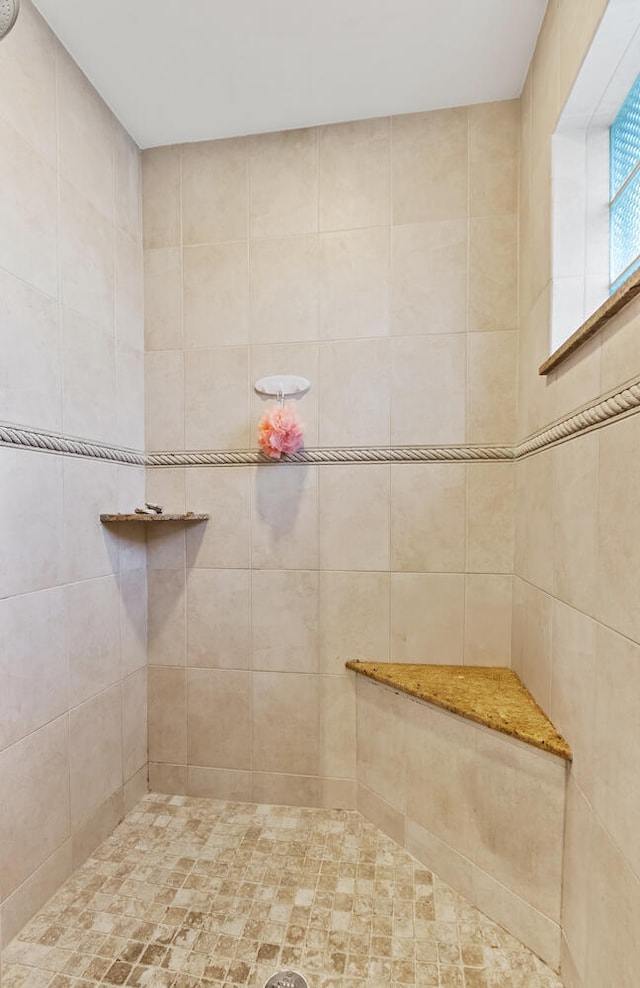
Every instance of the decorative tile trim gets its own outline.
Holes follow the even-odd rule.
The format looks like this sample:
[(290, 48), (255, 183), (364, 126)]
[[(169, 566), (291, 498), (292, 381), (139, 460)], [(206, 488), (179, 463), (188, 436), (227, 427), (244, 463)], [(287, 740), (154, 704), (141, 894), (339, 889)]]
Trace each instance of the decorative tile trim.
[(160, 452), (147, 454), (146, 463), (150, 466), (214, 466), (312, 464), (416, 462), (437, 462), (450, 461), (469, 462), (513, 459), (513, 451), (511, 446), (491, 446), (454, 445), (448, 446), (314, 448), (301, 450), (278, 461), (272, 460), (257, 450)]
[(487, 462), (516, 460), (640, 410), (640, 383), (639, 379), (552, 424), (516, 445), (452, 445), (313, 448), (302, 450), (279, 461), (271, 460), (258, 450), (232, 450), (164, 451), (148, 453), (105, 443), (98, 443), (4, 423), (0, 423), (0, 446), (27, 448), (45, 452), (104, 460), (123, 464), (149, 467), (232, 466), (307, 464), (430, 462)]
[(0, 444), (13, 447), (29, 448), (38, 451), (103, 460), (132, 465), (145, 466), (145, 457), (142, 452), (122, 447), (67, 437), (59, 434), (29, 429), (7, 424), (0, 424)]
[(540, 431), (514, 447), (514, 457), (518, 459), (582, 433), (586, 433), (619, 417), (640, 410), (640, 379), (585, 407), (581, 410), (567, 416), (556, 423)]

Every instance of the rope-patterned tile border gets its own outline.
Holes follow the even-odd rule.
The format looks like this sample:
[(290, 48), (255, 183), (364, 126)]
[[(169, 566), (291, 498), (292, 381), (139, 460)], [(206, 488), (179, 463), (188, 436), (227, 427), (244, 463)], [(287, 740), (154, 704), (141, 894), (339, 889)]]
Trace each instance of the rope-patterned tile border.
[(146, 461), (149, 466), (218, 466), (322, 464), (411, 462), (442, 462), (449, 461), (466, 462), (504, 460), (513, 460), (513, 451), (511, 446), (461, 446), (376, 447), (312, 448), (302, 450), (279, 461), (270, 460), (263, 454), (255, 450), (162, 452), (147, 454)]
[(103, 460), (128, 465), (156, 467), (280, 465), (287, 464), (396, 463), (405, 462), (474, 462), (513, 461), (540, 451), (545, 448), (605, 425), (623, 416), (640, 411), (640, 380), (636, 380), (554, 423), (516, 445), (450, 445), (317, 448), (305, 449), (280, 461), (271, 461), (258, 450), (235, 450), (163, 451), (147, 453), (132, 449), (4, 423), (0, 423), (0, 446), (26, 448), (50, 453)]
[(0, 445), (32, 449), (36, 451), (96, 459), (130, 465), (145, 466), (145, 457), (142, 452), (105, 443), (92, 442), (65, 436), (60, 434), (25, 428), (8, 424), (0, 423)]

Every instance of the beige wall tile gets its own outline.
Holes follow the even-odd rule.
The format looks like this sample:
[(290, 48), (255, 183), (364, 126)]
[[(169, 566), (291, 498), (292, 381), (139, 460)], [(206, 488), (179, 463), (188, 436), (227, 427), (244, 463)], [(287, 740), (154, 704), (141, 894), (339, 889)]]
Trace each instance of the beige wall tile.
[(60, 192), (60, 297), (63, 304), (108, 330), (113, 326), (115, 312), (114, 308), (115, 288), (115, 262), (112, 224), (86, 199), (64, 180)]
[(253, 385), (262, 378), (273, 375), (293, 375), (305, 377), (311, 384), (310, 390), (300, 398), (290, 398), (286, 402), (293, 407), (303, 426), (305, 448), (318, 446), (318, 410), (320, 386), (318, 366), (319, 352), (319, 343), (315, 343), (295, 344), (254, 345), (250, 349), (250, 440), (252, 444), (257, 443), (258, 424), (268, 407), (273, 406), (274, 398), (266, 398), (256, 393)]
[(469, 300), (469, 328), (474, 331), (514, 330), (518, 321), (517, 273), (518, 254), (517, 249), (518, 217), (513, 214), (475, 218), (470, 221)]
[(148, 589), (148, 660), (151, 665), (178, 666), (185, 664), (185, 575), (183, 570), (150, 570), (147, 575)]
[(555, 450), (548, 449), (518, 463), (516, 477), (518, 506), (519, 510), (517, 539), (522, 548), (517, 550), (519, 557), (518, 562), (522, 562), (522, 575), (532, 583), (548, 591), (553, 592), (554, 576), (554, 523), (553, 506), (554, 496)]
[(325, 233), (320, 238), (321, 316), (320, 338), (329, 340), (386, 336), (390, 330), (390, 238), (388, 225), (364, 229)]
[(393, 220), (396, 224), (421, 222), (435, 220), (461, 218), (467, 216), (468, 182), (468, 167), (467, 108), (456, 108), (394, 117), (392, 121), (393, 197)]
[(357, 809), (357, 784), (354, 780), (336, 779), (327, 779), (325, 778), (320, 780), (320, 800), (319, 805), (325, 808), (334, 809)]
[[(596, 338), (601, 340), (601, 391), (607, 392), (626, 382), (631, 372), (640, 366), (640, 361), (638, 323), (640, 312), (637, 304), (629, 304), (608, 323), (601, 334), (597, 334)], [(597, 363), (590, 360), (590, 364)]]
[(137, 569), (119, 573), (118, 581), (120, 601), (120, 622), (121, 668), (122, 675), (126, 676), (147, 665), (147, 578), (146, 569)]
[(73, 868), (71, 840), (67, 839), (14, 893), (6, 898), (2, 905), (2, 945), (4, 949), (21, 930), (29, 919), (41, 908), (70, 876)]
[[(31, 288), (13, 276), (0, 271), (0, 325), (12, 328), (3, 333), (3, 358), (0, 373), (0, 397), (4, 420), (30, 426), (60, 430), (62, 423), (62, 399), (60, 373), (60, 334), (58, 308), (56, 301)], [(24, 373), (25, 366), (29, 368), (29, 374)]]
[(466, 218), (396, 226), (393, 231), (393, 257), (391, 282), (392, 304), (392, 332), (396, 335), (411, 335), (465, 333), (468, 327), (467, 283), (468, 277), (468, 226)]
[(148, 571), (157, 570), (182, 570), (185, 565), (185, 530), (187, 526), (178, 522), (166, 522), (159, 526), (151, 526), (146, 533), (146, 554)]
[(272, 343), (310, 341), (318, 339), (319, 313), (319, 245), (317, 236), (308, 235), (252, 242), (250, 250), (251, 340), (255, 343)]
[(355, 678), (349, 674), (341, 676), (321, 676), (320, 681), (320, 755), (319, 774), (323, 777), (333, 777), (337, 779), (356, 779), (356, 687)]
[(331, 446), (388, 445), (390, 432), (389, 365), (389, 340), (365, 340), (324, 343), (320, 344), (319, 379), (320, 399), (320, 445)]
[(81, 703), (117, 682), (121, 677), (120, 662), (119, 620), (120, 612), (118, 586), (114, 575), (68, 585), (64, 589), (66, 634), (68, 645), (69, 679), (69, 701), (71, 706)]
[(126, 343), (118, 343), (116, 355), (116, 381), (118, 398), (117, 407), (117, 426), (116, 437), (119, 444), (139, 450), (145, 449), (145, 431), (144, 412), (145, 406), (144, 383), (144, 354), (140, 349), (128, 347)]
[[(0, 488), (2, 492), (2, 511), (0, 515), (0, 542), (3, 546), (2, 561), (0, 565), (0, 598), (59, 585), (62, 581), (63, 539), (63, 469), (62, 458), (23, 450), (14, 450), (4, 447), (0, 457)], [(47, 511), (41, 510), (44, 503)]]
[[(186, 763), (187, 749), (187, 726), (186, 673), (183, 669), (150, 666), (148, 672), (148, 749), (150, 762), (167, 762), (175, 764)], [(150, 786), (154, 788), (154, 777), (150, 773)]]
[(511, 666), (512, 608), (512, 578), (508, 575), (467, 575), (465, 583), (465, 626), (464, 665)]
[(552, 678), (549, 714), (557, 728), (569, 742), (573, 752), (572, 775), (587, 794), (593, 793), (592, 782), (596, 692), (596, 623), (586, 615), (555, 600), (553, 606), (552, 651)]
[(251, 692), (250, 675), (246, 672), (221, 670), (187, 669), (187, 764), (247, 771), (251, 766)]
[(252, 572), (251, 583), (251, 668), (264, 671), (310, 673), (318, 671), (318, 573), (298, 570), (264, 570)]
[(249, 667), (250, 648), (249, 641), (250, 609), (250, 575), (248, 570), (219, 570), (195, 569), (188, 572), (187, 581), (186, 632), (187, 640), (187, 665), (207, 668), (228, 669), (245, 669)]
[(144, 349), (144, 302), (143, 279), (143, 252), (140, 244), (136, 239), (121, 231), (116, 229), (115, 262), (115, 329), (118, 342), (124, 346), (131, 347), (141, 354)]
[(465, 522), (466, 468), (464, 464), (406, 464), (391, 465), (391, 569), (409, 572), (463, 572), (465, 567)]
[(144, 248), (157, 248), (179, 246), (181, 237), (180, 192), (181, 183), (180, 164), (180, 148), (175, 146), (146, 149), (142, 154), (142, 179)]
[(554, 970), (558, 970), (560, 961), (560, 949), (561, 929), (560, 924), (542, 914), (519, 896), (514, 894), (501, 883), (481, 869), (477, 869), (474, 875), (474, 897), (479, 909), (500, 925), (509, 928), (518, 939), (527, 944), (532, 951)]
[(167, 351), (148, 352), (145, 357), (145, 419), (146, 445), (148, 450), (184, 449), (184, 355), (180, 351)]
[(391, 661), (396, 662), (448, 664), (463, 664), (464, 627), (464, 576), (455, 574), (412, 574), (396, 573), (391, 575)]
[(270, 800), (274, 800), (279, 805), (314, 807), (320, 805), (321, 780), (316, 777), (277, 773), (252, 772), (252, 801), (266, 803)]
[(3, 848), (11, 848), (11, 854), (3, 854), (0, 866), (0, 879), (3, 899), (15, 891), (70, 835), (69, 786), (69, 755), (68, 724), (66, 716), (56, 720), (3, 751), (0, 755), (0, 778), (3, 793), (11, 793), (11, 798), (5, 800), (0, 822), (0, 843)]
[(222, 347), (185, 352), (185, 443), (188, 449), (206, 449), (245, 448), (249, 445), (248, 422), (248, 347)]
[(186, 765), (178, 765), (149, 763), (149, 783), (150, 791), (154, 792), (165, 793), (172, 795), (185, 795), (187, 792), (187, 769)]
[(247, 802), (251, 801), (251, 773), (247, 771), (236, 771), (195, 766), (189, 766), (187, 770), (187, 794), (199, 797)]
[[(280, 773), (317, 776), (319, 765), (320, 732), (319, 709), (319, 677), (297, 673), (253, 672), (252, 677), (252, 707), (251, 724), (252, 746), (252, 766), (255, 772)], [(277, 730), (273, 730), (274, 712), (277, 712)]]
[(510, 444), (516, 440), (517, 423), (516, 412), (517, 334), (513, 332), (483, 332), (471, 334), (468, 343), (469, 348), (467, 438), (469, 443)]
[(519, 580), (514, 584), (514, 601), (512, 659), (514, 668), (545, 713), (550, 710), (551, 670), (552, 597), (526, 582)]
[(0, 194), (0, 267), (48, 295), (58, 296), (58, 238), (59, 228), (57, 198), (57, 177), (53, 167), (37, 154), (5, 120), (0, 119), (0, 145), (3, 149), (3, 168), (5, 177)]
[(189, 566), (233, 568), (245, 568), (249, 567), (250, 541), (250, 500), (251, 472), (244, 467), (230, 468), (221, 471), (208, 468), (194, 468), (186, 471), (186, 498), (189, 509), (198, 512), (208, 512), (210, 517), (206, 525), (190, 525), (186, 531), (187, 562)]
[(400, 338), (391, 340), (391, 445), (463, 443), (465, 438), (467, 345), (464, 334), (444, 335), (416, 338)]
[(245, 242), (238, 243), (188, 247), (184, 248), (184, 344), (187, 348), (248, 344), (249, 333), (248, 248)]
[(249, 140), (250, 224), (250, 238), (289, 236), (316, 232), (318, 228), (318, 185), (317, 130), (312, 128), (256, 135)]
[(182, 345), (182, 250), (176, 247), (144, 251), (144, 316), (145, 346), (146, 350), (162, 350), (179, 349)]
[(142, 154), (136, 143), (124, 129), (116, 124), (114, 128), (115, 217), (118, 228), (124, 231), (138, 243), (142, 243)]
[(330, 470), (324, 469), (319, 476), (319, 524), (320, 564), (322, 569), (337, 570), (383, 570), (389, 568), (389, 508), (390, 468), (387, 464), (364, 465), (334, 465)]
[(184, 244), (205, 244), (247, 239), (248, 192), (247, 187), (247, 142), (242, 139), (230, 139), (182, 145), (182, 235)]
[(63, 591), (58, 588), (22, 596), (5, 598), (0, 603), (0, 750), (63, 714), (67, 708), (67, 663), (64, 624)]
[(636, 606), (639, 591), (640, 571), (637, 555), (640, 548), (639, 522), (634, 495), (638, 482), (639, 463), (636, 454), (640, 432), (640, 418), (634, 416), (599, 432), (598, 475), (598, 561), (595, 614), (601, 621), (636, 641), (640, 641), (640, 614)]
[(122, 688), (119, 684), (70, 711), (69, 722), (70, 784), (72, 825), (75, 830), (110, 796), (123, 785)]
[(477, 730), (467, 722), (452, 715), (436, 711), (432, 707), (403, 699), (397, 713), (406, 723), (407, 793), (407, 817), (470, 860), (475, 860), (477, 853), (476, 807), (474, 801), (474, 780), (477, 770)]
[(513, 570), (515, 529), (514, 511), (515, 507), (515, 467), (509, 463), (474, 463), (467, 466), (467, 551), (466, 564), (468, 572), (497, 573), (509, 573)]
[(110, 442), (117, 441), (117, 401), (116, 346), (114, 334), (99, 324), (63, 305), (61, 312), (61, 340), (63, 403), (63, 427), (67, 434)]
[(123, 781), (129, 780), (142, 768), (146, 766), (148, 745), (147, 736), (147, 668), (141, 668), (122, 681), (123, 767)]
[(186, 511), (186, 478), (200, 472), (178, 467), (171, 468), (167, 467), (162, 469), (146, 470), (144, 475), (145, 489), (145, 497), (163, 506), (164, 510), (177, 513)]
[(55, 64), (57, 41), (43, 19), (32, 4), (24, 4), (12, 33), (11, 45), (5, 47), (0, 65), (0, 92), (12, 94), (13, 98), (3, 99), (1, 114), (9, 124), (49, 162), (55, 166), (57, 154), (57, 136)]
[(406, 821), (406, 849), (419, 861), (430, 869), (437, 869), (438, 876), (460, 894), (469, 900), (473, 902), (473, 880), (475, 873), (475, 869), (469, 860), (409, 818)]
[[(638, 955), (636, 933), (640, 925), (640, 883), (636, 873), (630, 868), (597, 818), (593, 818), (589, 859), (591, 880), (590, 885), (586, 988), (596, 988), (609, 980), (616, 985), (632, 984), (636, 976), (636, 965)], [(629, 949), (620, 950), (620, 942), (629, 944)]]
[(98, 846), (111, 835), (124, 816), (123, 788), (120, 788), (103, 802), (72, 834), (72, 857), (74, 869), (80, 867)]
[(640, 704), (640, 689), (637, 673), (640, 656), (640, 646), (604, 627), (598, 625), (596, 641), (595, 715), (593, 749), (593, 804), (595, 812), (636, 874), (640, 871), (640, 852), (635, 824), (640, 810), (640, 790), (635, 752)]
[(472, 216), (485, 216), (517, 213), (518, 199), (518, 168), (520, 108), (518, 99), (509, 101), (480, 104), (469, 107), (470, 204)]
[(115, 214), (113, 134), (116, 124), (110, 111), (71, 56), (60, 46), (57, 51), (56, 67), (60, 168), (62, 175), (76, 187), (104, 217), (112, 221)]
[(390, 122), (387, 117), (325, 126), (319, 129), (319, 173), (320, 189), (319, 214), (321, 230), (342, 230), (389, 224), (390, 218)]
[(590, 858), (591, 809), (574, 780), (570, 777), (567, 789), (565, 836), (563, 867), (563, 889), (562, 918), (563, 934), (566, 939), (576, 973), (580, 979), (580, 983), (584, 983), (588, 943), (588, 921), (590, 869), (583, 866)]
[(408, 793), (407, 766), (410, 747), (413, 743), (406, 730), (407, 719), (405, 711), (406, 702), (402, 696), (384, 687), (370, 683), (360, 677), (356, 682), (357, 712), (356, 720), (357, 772), (358, 783), (366, 787), (399, 812), (404, 813)]
[(594, 611), (597, 574), (597, 530), (598, 436), (589, 434), (557, 447), (555, 452), (553, 521), (554, 557), (554, 593), (561, 599), (589, 613)]
[(64, 478), (64, 582), (73, 582), (107, 576), (119, 569), (119, 536), (110, 528), (101, 524), (99, 516), (102, 511), (116, 509), (118, 477), (116, 464), (94, 460), (66, 457), (63, 462)]
[(303, 465), (281, 467), (265, 465), (252, 470), (251, 506), (252, 556), (252, 567), (256, 569), (315, 569), (318, 565), (318, 467)]
[(362, 784), (358, 784), (357, 791), (357, 809), (367, 820), (397, 843), (402, 845), (404, 830), (404, 817), (402, 813), (388, 803), (374, 792)]
[(560, 907), (566, 764), (562, 759), (535, 751), (518, 742), (505, 741), (494, 732), (478, 731), (476, 771), (470, 781), (470, 789), (475, 807), (475, 825), (478, 842), (476, 862), (484, 871), (555, 922), (560, 921)]
[(322, 672), (339, 674), (343, 672), (345, 662), (357, 658), (368, 661), (389, 661), (389, 625), (390, 581), (388, 573), (323, 571), (320, 575), (319, 590), (319, 636), (320, 666)]

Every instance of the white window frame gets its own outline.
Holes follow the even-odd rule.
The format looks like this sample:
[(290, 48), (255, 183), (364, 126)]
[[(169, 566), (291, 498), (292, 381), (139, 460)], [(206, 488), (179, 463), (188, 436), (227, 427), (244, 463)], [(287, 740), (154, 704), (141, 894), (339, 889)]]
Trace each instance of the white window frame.
[(609, 297), (609, 128), (640, 72), (640, 4), (635, 0), (610, 0), (563, 109), (552, 138), (552, 279), (550, 352), (554, 353)]

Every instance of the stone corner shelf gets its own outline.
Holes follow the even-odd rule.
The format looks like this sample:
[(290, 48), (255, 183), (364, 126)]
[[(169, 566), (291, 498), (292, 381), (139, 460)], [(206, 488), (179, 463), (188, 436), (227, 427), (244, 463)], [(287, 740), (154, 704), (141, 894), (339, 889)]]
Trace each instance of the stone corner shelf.
[(106, 513), (100, 514), (100, 521), (105, 524), (129, 522), (151, 524), (155, 524), (165, 522), (201, 522), (209, 519), (209, 514), (203, 513), (185, 512), (187, 513), (146, 514), (130, 513)]
[(501, 667), (462, 666), (371, 662), (353, 660), (346, 663), (348, 669), (494, 730), (512, 737), (571, 762), (572, 757), (569, 745), (558, 732), (513, 670)]

